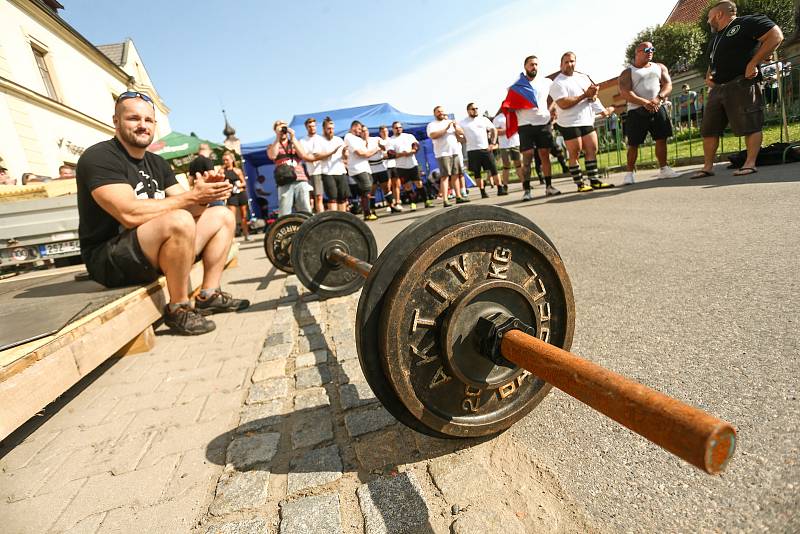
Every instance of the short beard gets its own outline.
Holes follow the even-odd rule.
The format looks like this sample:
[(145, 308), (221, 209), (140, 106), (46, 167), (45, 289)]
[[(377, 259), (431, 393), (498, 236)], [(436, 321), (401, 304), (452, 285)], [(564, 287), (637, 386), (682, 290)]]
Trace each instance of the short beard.
[(119, 131), (120, 135), (124, 141), (130, 145), (134, 146), (138, 148), (147, 148), (153, 141), (154, 136), (152, 135), (148, 136), (148, 140), (145, 142), (139, 141), (134, 134), (123, 131)]
[(537, 76), (538, 72), (538, 70), (535, 70), (531, 72), (526, 72), (527, 77), (531, 78), (535, 78)]

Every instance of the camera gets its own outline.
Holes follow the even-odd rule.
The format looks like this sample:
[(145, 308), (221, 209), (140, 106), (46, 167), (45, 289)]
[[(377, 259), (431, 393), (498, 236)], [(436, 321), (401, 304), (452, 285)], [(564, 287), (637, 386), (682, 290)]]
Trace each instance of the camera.
[(282, 126), (280, 131), (282, 132), (280, 133), (287, 133), (288, 131), (288, 127), (286, 126)]

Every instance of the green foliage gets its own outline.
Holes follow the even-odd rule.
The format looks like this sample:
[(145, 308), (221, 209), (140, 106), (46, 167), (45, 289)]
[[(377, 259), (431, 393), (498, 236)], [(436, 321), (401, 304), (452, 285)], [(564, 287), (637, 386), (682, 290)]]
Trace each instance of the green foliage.
[(694, 23), (674, 23), (666, 25), (659, 25), (647, 28), (639, 33), (626, 49), (626, 57), (627, 63), (633, 63), (637, 43), (648, 41), (652, 43), (656, 49), (654, 61), (664, 64), (673, 74), (686, 71), (694, 65), (703, 51), (706, 37), (698, 24)]
[[(794, 0), (734, 0), (737, 6), (737, 16), (756, 14), (761, 14), (766, 16), (778, 25), (786, 36), (790, 36), (794, 31), (798, 14), (795, 9)], [(695, 66), (700, 71), (705, 72), (708, 66), (708, 56), (705, 52), (713, 34), (707, 22), (708, 12), (714, 4), (712, 1), (704, 11), (699, 22), (700, 29), (703, 33), (703, 52), (698, 57)]]

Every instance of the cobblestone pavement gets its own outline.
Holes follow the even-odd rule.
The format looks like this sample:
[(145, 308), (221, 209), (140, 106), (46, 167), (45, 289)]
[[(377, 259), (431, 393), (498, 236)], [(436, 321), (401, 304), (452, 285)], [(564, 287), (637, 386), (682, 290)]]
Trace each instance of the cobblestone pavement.
[(0, 450), (0, 524), (4, 533), (80, 532), (306, 533), (367, 532), (564, 532), (593, 530), (550, 473), (539, 468), (521, 447), (514, 445), (510, 433), (485, 442), (456, 442), (431, 439), (402, 427), (375, 399), (358, 365), (353, 328), (358, 295), (322, 301), (305, 291), (294, 278), (271, 270), (260, 243), (241, 247), (240, 266), (225, 273), (225, 285), (234, 294), (252, 299), (253, 305), (246, 312), (214, 316), (218, 329), (193, 339), (160, 334), (153, 351), (110, 361), (6, 440)]

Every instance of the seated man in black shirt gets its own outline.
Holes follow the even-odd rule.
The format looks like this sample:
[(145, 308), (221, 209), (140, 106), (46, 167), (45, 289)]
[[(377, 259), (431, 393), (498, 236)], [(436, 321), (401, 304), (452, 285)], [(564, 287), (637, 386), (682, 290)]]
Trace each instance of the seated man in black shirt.
[(739, 176), (756, 173), (756, 160), (761, 146), (764, 115), (759, 65), (773, 53), (783, 40), (783, 33), (776, 24), (763, 15), (750, 15), (738, 17), (735, 3), (728, 0), (721, 0), (714, 5), (708, 13), (708, 22), (714, 33), (708, 48), (710, 63), (705, 79), (709, 89), (701, 126), (701, 134), (703, 138), (704, 164), (702, 170), (694, 174), (691, 178), (700, 178), (713, 175), (713, 160), (725, 128), (729, 122), (735, 135), (745, 137), (747, 157), (741, 168), (732, 174)]
[[(88, 148), (77, 162), (79, 229), (82, 257), (91, 278), (108, 287), (148, 283), (165, 273), (170, 299), (165, 311), (165, 323), (179, 334), (196, 335), (212, 331), (216, 324), (202, 316), (211, 313), (244, 309), (249, 305), (249, 301), (235, 299), (220, 289), (220, 279), (233, 237), (235, 219), (226, 207), (205, 207), (211, 202), (227, 199), (232, 186), (220, 177), (206, 172), (196, 175), (193, 187), (188, 192), (178, 182), (165, 159), (146, 150), (153, 140), (155, 128), (155, 112), (153, 102), (146, 94), (127, 91), (118, 98), (114, 113), (115, 137)], [(204, 272), (201, 292), (192, 308), (188, 292), (188, 276), (196, 256), (202, 257)]]

